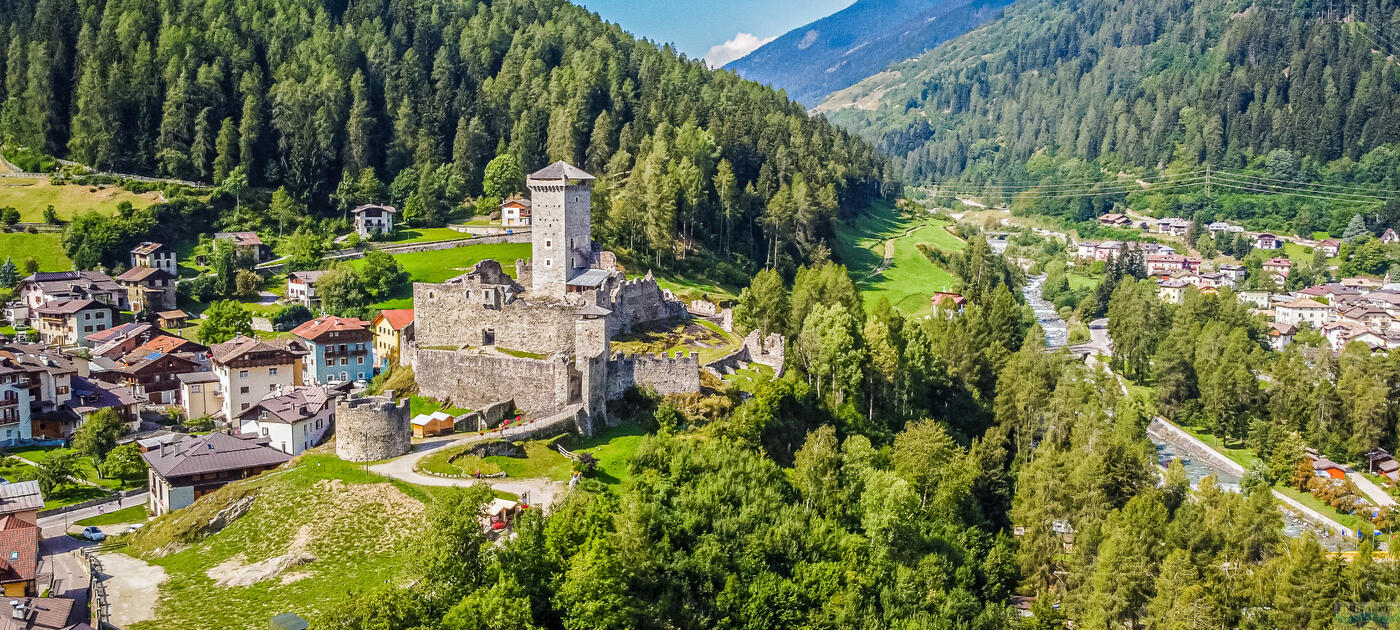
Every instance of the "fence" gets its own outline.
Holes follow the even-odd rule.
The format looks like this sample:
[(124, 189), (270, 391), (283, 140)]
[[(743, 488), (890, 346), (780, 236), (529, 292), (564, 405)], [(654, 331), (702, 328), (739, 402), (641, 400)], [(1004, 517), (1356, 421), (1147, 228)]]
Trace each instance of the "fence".
[(129, 546), (127, 542), (108, 542), (100, 545), (80, 548), (79, 552), (88, 566), (89, 580), (89, 599), (90, 625), (95, 628), (110, 627), (109, 621), (110, 615), (110, 601), (105, 588), (103, 565), (97, 554)]

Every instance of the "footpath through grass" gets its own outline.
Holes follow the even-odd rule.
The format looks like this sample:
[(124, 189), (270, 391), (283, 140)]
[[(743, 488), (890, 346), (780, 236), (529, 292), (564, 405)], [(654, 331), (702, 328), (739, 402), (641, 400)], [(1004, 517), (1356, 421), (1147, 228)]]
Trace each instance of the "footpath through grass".
[[(896, 307), (909, 314), (924, 314), (932, 311), (929, 299), (934, 291), (948, 290), (954, 283), (953, 275), (930, 260), (917, 248), (921, 243), (943, 251), (956, 251), (966, 247), (965, 243), (947, 231), (950, 221), (932, 217), (913, 218), (904, 216), (887, 203), (878, 203), (856, 217), (836, 224), (835, 252), (863, 293), (867, 308), (872, 308), (882, 296)], [(876, 275), (885, 258), (886, 241), (893, 239), (893, 255), (888, 267)]]

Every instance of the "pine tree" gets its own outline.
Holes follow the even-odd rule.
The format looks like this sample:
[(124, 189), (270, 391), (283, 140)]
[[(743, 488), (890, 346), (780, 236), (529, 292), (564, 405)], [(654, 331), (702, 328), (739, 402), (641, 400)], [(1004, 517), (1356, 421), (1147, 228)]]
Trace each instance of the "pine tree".
[(375, 119), (369, 94), (362, 71), (357, 70), (350, 81), (350, 89), (352, 102), (346, 126), (346, 147), (345, 166), (353, 172), (359, 172), (372, 166), (374, 162), (374, 130)]
[(1353, 242), (1357, 240), (1361, 237), (1369, 234), (1364, 217), (1358, 212), (1351, 217), (1343, 234), (1343, 239), (1349, 242)]
[(19, 279), (17, 268), (11, 257), (7, 256), (5, 262), (0, 267), (0, 288), (8, 289), (13, 288)]
[(51, 152), (49, 141), (54, 128), (55, 120), (53, 97), (54, 82), (53, 69), (46, 45), (42, 42), (34, 42), (29, 46), (27, 71), (28, 77), (24, 100), (24, 114), (20, 139), (23, 144), (42, 152)]
[(230, 172), (240, 164), (239, 157), (239, 147), (237, 127), (231, 117), (226, 117), (222, 121), (215, 144), (217, 153), (212, 166), (213, 170), (212, 177), (215, 182), (223, 182)]
[(110, 116), (110, 101), (103, 89), (101, 72), (103, 64), (94, 63), (85, 65), (77, 88), (76, 105), (68, 148), (72, 159), (100, 170), (108, 168), (114, 163), (115, 153), (111, 145), (113, 138)]
[(263, 127), (263, 110), (261, 102), (256, 94), (249, 94), (244, 101), (239, 126), (238, 140), (239, 148), (239, 164), (248, 178), (252, 179), (257, 172), (258, 156), (257, 152)]
[(214, 132), (211, 119), (212, 109), (206, 107), (200, 111), (195, 120), (192, 142), (190, 146), (190, 154), (192, 170), (201, 178), (207, 178), (211, 174), (212, 158), (216, 150)]

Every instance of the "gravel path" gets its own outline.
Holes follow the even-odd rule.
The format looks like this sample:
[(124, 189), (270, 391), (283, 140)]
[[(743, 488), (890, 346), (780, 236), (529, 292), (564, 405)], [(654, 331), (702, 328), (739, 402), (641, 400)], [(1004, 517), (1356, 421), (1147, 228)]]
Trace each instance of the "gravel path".
[[(368, 467), (371, 472), (418, 485), (444, 487), (448, 486), (467, 487), (479, 484), (488, 485), (494, 489), (518, 495), (529, 504), (547, 508), (560, 498), (566, 488), (565, 484), (544, 478), (501, 478), (493, 479), (449, 478), (423, 474), (416, 471), (415, 467), (420, 460), (438, 449), (491, 439), (499, 439), (502, 435), (499, 430), (482, 435), (457, 435), (425, 439), (413, 445), (411, 453)], [(512, 432), (508, 429), (504, 435), (510, 436)], [(529, 428), (523, 427), (521, 432)]]

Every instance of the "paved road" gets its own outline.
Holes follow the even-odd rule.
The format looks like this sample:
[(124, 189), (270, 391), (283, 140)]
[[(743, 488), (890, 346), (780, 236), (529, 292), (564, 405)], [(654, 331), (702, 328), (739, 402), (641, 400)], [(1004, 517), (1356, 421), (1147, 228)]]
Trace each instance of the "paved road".
[[(467, 487), (481, 483), (501, 491), (519, 495), (528, 503), (543, 508), (548, 508), (565, 489), (565, 484), (551, 480), (535, 478), (503, 478), (478, 480), (469, 478), (448, 478), (422, 474), (414, 470), (417, 463), (427, 455), (441, 448), (502, 437), (501, 431), (495, 431), (482, 435), (456, 435), (425, 439), (413, 445), (411, 453), (368, 467), (371, 472), (419, 485)], [(504, 436), (526, 432), (531, 427), (525, 427), (516, 431), (507, 430)]]
[(127, 498), (116, 500), (103, 504), (89, 507), (58, 515), (49, 516), (38, 519), (38, 524), (44, 538), (53, 538), (63, 536), (70, 528), (75, 521), (132, 506), (145, 504), (148, 494), (142, 493)]
[(61, 534), (56, 537), (45, 537), (40, 543), (40, 561), (39, 574), (52, 574), (53, 580), (50, 596), (70, 598), (76, 601), (69, 622), (86, 621), (89, 593), (89, 579), (87, 565), (76, 552), (79, 548), (96, 544), (91, 542), (81, 541)]

